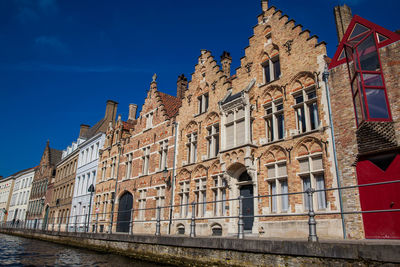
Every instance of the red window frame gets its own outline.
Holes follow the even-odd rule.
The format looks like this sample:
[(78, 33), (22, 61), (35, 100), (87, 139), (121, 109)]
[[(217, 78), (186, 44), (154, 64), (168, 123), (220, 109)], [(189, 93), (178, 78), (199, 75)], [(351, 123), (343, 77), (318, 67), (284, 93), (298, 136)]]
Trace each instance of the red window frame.
[[(378, 46), (377, 32), (372, 29), (361, 33), (348, 40), (343, 46), (346, 57), (351, 88), (352, 89), (353, 103), (357, 126), (358, 127), (362, 121), (392, 121), (392, 117), (388, 100), (386, 86), (382, 70), (382, 66)], [(365, 70), (361, 69), (360, 57), (358, 49), (359, 45), (363, 43), (369, 36), (373, 36), (374, 45), (379, 64), (379, 70), (377, 71)], [(366, 93), (366, 89), (384, 90), (386, 105), (386, 110), (388, 114), (387, 118), (372, 118), (370, 114), (370, 110)], [(370, 85), (365, 84), (364, 74), (372, 74), (379, 75), (382, 82), (382, 86)], [(357, 101), (356, 97), (358, 97), (360, 107), (358, 112), (356, 102)], [(351, 44), (350, 42), (361, 37), (355, 44)], [(347, 50), (351, 48), (351, 51)], [(349, 55), (350, 51), (351, 55)], [(357, 113), (361, 112), (361, 114)]]

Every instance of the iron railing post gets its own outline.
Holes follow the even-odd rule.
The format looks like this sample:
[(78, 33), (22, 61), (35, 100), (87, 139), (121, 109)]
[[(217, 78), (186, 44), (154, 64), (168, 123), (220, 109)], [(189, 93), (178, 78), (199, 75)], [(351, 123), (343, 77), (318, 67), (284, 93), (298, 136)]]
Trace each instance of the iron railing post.
[(54, 229), (55, 219), (56, 218), (52, 217), (52, 232), (54, 232)]
[(160, 233), (161, 224), (160, 220), (161, 210), (160, 206), (157, 206), (156, 212), (157, 210), (156, 219), (156, 231), (155, 235), (158, 236), (162, 235)]
[(238, 225), (238, 237), (239, 239), (243, 239), (244, 237), (244, 227), (243, 214), (242, 205), (243, 200), (243, 196), (239, 196), (238, 200), (239, 202), (239, 208)]
[(58, 234), (60, 232), (61, 224), (61, 219), (62, 218), (58, 217)]
[(111, 212), (111, 217), (109, 223), (109, 234), (112, 234), (113, 218), (113, 212)]
[(77, 219), (78, 215), (75, 215), (74, 226), (74, 232), (77, 232)]
[(95, 233), (99, 232), (98, 231), (98, 213), (96, 213), (95, 229)]
[(318, 236), (317, 238), (316, 228), (315, 213), (313, 207), (313, 193), (316, 191), (312, 188), (308, 188), (306, 191), (308, 198), (309, 211), (308, 214), (309, 218), (308, 222), (309, 226), (309, 234), (308, 241), (313, 242), (318, 242)]
[(69, 223), (70, 215), (69, 217), (68, 215), (66, 223), (66, 227), (65, 232), (70, 232), (68, 231)]
[(196, 213), (195, 215), (196, 202), (192, 202), (192, 214), (190, 226), (190, 237), (196, 237), (195, 228), (196, 226), (195, 221), (195, 217)]

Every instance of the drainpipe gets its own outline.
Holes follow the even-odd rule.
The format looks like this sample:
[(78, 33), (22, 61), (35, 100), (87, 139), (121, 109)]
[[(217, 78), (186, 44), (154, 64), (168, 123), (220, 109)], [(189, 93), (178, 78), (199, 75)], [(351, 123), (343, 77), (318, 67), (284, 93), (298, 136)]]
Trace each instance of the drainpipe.
[(118, 146), (118, 160), (117, 171), (115, 185), (114, 196), (112, 200), (113, 201), (112, 205), (110, 227), (109, 232), (111, 235), (112, 231), (113, 221), (115, 205), (116, 200), (118, 179), (119, 172), (120, 158), (122, 150), (121, 143), (119, 143)]
[(178, 128), (178, 124), (175, 120), (173, 123), (175, 127), (175, 132), (174, 149), (173, 168), (172, 178), (171, 187), (171, 191), (170, 208), (169, 221), (168, 230), (168, 234), (171, 234), (172, 216), (173, 208), (172, 208), (174, 196), (175, 175), (176, 168), (175, 167), (176, 162), (177, 146), (177, 136)]
[[(336, 177), (338, 188), (341, 188), (341, 184), (339, 176), (338, 164), (337, 160), (336, 151), (335, 139), (334, 134), (334, 128), (332, 118), (331, 106), (330, 101), (330, 93), (328, 81), (329, 75), (328, 68), (326, 64), (324, 69), (323, 76), (323, 80), (325, 84), (328, 109), (328, 113), (330, 126), (332, 140), (333, 146), (333, 151), (334, 161), (335, 165)], [(342, 196), (341, 189), (338, 189), (340, 208), (342, 225), (343, 233), (343, 238), (346, 239), (346, 231), (344, 219), (343, 209)]]

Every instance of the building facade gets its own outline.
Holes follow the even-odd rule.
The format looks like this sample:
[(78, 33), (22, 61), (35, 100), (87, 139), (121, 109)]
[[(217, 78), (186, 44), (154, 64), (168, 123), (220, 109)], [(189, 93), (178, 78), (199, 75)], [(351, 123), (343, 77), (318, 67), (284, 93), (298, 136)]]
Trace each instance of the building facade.
[[(400, 157), (399, 153), (400, 143), (400, 107), (399, 102), (400, 92), (399, 88), (400, 80), (398, 74), (400, 70), (400, 35), (358, 16), (352, 16), (350, 8), (345, 5), (334, 8), (338, 32), (339, 46), (329, 66), (328, 79), (331, 93), (332, 112), (338, 167), (342, 186), (365, 185), (361, 187), (343, 191), (344, 211), (362, 211), (399, 209), (399, 183), (392, 183), (400, 180)], [(398, 226), (400, 222), (400, 212), (380, 212), (357, 215), (345, 215), (346, 234), (347, 238), (400, 238), (400, 231)], [(365, 186), (366, 184), (387, 182), (387, 184)]]
[(8, 222), (12, 222), (25, 223), (27, 207), (28, 207), (28, 200), (29, 200), (32, 183), (35, 171), (35, 166), (34, 168), (30, 168), (19, 172), (13, 175), (15, 178), (15, 182), (12, 195), (9, 210)]
[(72, 211), (70, 221), (70, 230), (81, 231), (88, 230), (91, 218), (89, 215), (94, 208), (93, 203), (99, 158), (99, 151), (103, 148), (105, 139), (105, 133), (110, 123), (114, 125), (117, 108), (117, 103), (113, 101), (109, 100), (106, 105), (106, 111), (104, 117), (92, 127), (81, 125), (81, 131), (80, 136), (86, 140), (83, 143), (79, 145), (79, 151), (78, 166), (76, 174), (74, 192), (73, 190)]
[(9, 214), (9, 207), (15, 181), (15, 177), (11, 175), (11, 176), (5, 178), (0, 180), (0, 222), (6, 222)]
[(46, 197), (51, 191), (48, 187), (54, 180), (56, 172), (56, 167), (57, 163), (61, 160), (62, 151), (56, 149), (50, 148), (49, 141), (47, 141), (41, 160), (35, 171), (28, 206), (26, 217), (28, 227), (33, 228), (43, 228), (47, 224), (47, 220), (49, 216), (49, 210), (45, 204)]
[[(297, 216), (306, 213), (310, 209), (308, 198), (305, 194), (284, 195), (288, 193), (303, 192), (310, 188), (321, 190), (337, 186), (329, 121), (325, 86), (322, 82), (322, 75), (325, 65), (326, 48), (324, 42), (318, 42), (317, 38), (275, 7), (268, 7), (268, 1), (262, 1), (263, 12), (258, 17), (258, 24), (253, 27), (254, 33), (249, 39), (249, 45), (234, 76), (230, 75), (230, 53), (223, 53), (219, 66), (209, 51), (202, 50), (177, 117), (180, 127), (178, 142), (176, 188), (174, 202), (181, 205), (174, 210), (174, 218), (191, 218), (193, 210), (190, 204), (196, 201), (195, 216), (207, 218), (196, 223), (196, 233), (204, 235), (234, 235), (238, 233), (239, 197), (244, 197), (241, 210), (244, 216), (244, 229), (247, 233), (263, 237), (306, 237), (308, 233), (308, 216)], [(340, 202), (336, 191), (321, 191), (313, 194), (313, 209), (324, 214), (318, 218), (317, 231), (321, 237), (342, 237), (341, 217), (329, 213), (338, 211)], [(174, 233), (189, 233), (190, 219), (174, 222)]]

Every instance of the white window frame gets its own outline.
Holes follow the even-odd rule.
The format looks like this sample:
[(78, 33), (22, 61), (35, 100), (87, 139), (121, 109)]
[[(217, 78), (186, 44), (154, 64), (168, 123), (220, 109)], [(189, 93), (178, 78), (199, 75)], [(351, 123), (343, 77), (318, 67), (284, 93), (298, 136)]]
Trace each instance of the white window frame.
[[(266, 137), (268, 142), (271, 142), (284, 139), (286, 135), (285, 132), (285, 122), (284, 109), (283, 98), (280, 98), (264, 105), (265, 114), (266, 114), (264, 117), (265, 121)], [(283, 115), (283, 135), (280, 139), (279, 136), (279, 132), (278, 128), (279, 116)], [(278, 109), (281, 105), (283, 109)]]
[[(246, 143), (246, 132), (245, 134), (246, 128), (246, 110), (244, 106), (240, 106), (242, 107), (228, 111), (225, 116), (226, 116), (226, 122), (224, 126), (225, 128), (225, 135), (226, 149), (228, 149), (233, 148)], [(237, 139), (238, 125), (238, 123), (243, 121), (244, 129), (243, 128), (244, 133), (243, 137), (244, 139), (242, 143), (239, 143)], [(230, 143), (227, 137), (227, 127), (233, 125), (233, 143)], [(233, 113), (233, 120), (230, 122), (228, 122), (228, 118), (230, 113)], [(243, 110), (243, 115), (242, 117), (238, 117), (239, 110)]]
[(156, 187), (157, 194), (155, 198), (156, 202), (156, 208), (159, 207), (160, 207), (160, 218), (163, 218), (165, 208), (163, 208), (165, 205), (165, 186), (160, 186)]
[(159, 165), (159, 171), (161, 171), (168, 167), (167, 158), (168, 160), (168, 140), (165, 140), (160, 142), (160, 149), (159, 154), (160, 158)]
[(185, 180), (187, 181), (183, 181), (179, 182), (180, 187), (180, 191), (178, 193), (180, 197), (180, 216), (181, 218), (185, 218), (188, 217), (189, 205), (188, 207), (189, 198), (190, 184), (190, 180)]
[(198, 97), (198, 114), (200, 114), (204, 113), (208, 111), (209, 101), (209, 94), (207, 93), (204, 94)]
[[(315, 86), (311, 86), (313, 87), (303, 89), (296, 92), (292, 93), (295, 103), (292, 107), (295, 111), (296, 127), (298, 134), (307, 132), (318, 129), (320, 125), (320, 121), (318, 111), (319, 110), (317, 98), (318, 98), (317, 93)], [(312, 127), (311, 114), (313, 110), (314, 124), (314, 128)], [(296, 104), (296, 98), (302, 97), (303, 101)], [(309, 98), (310, 93), (314, 93), (316, 97)], [(299, 119), (302, 116), (304, 116), (304, 120)], [(315, 107), (315, 109), (311, 109), (311, 107)]]
[(207, 154), (208, 158), (212, 158), (216, 157), (219, 152), (220, 147), (219, 134), (219, 124), (217, 123), (212, 125), (211, 125), (206, 128), (207, 130), (207, 138), (206, 136), (207, 142)]
[[(280, 64), (281, 63), (280, 60), (279, 55), (275, 55), (277, 56), (273, 56), (272, 58), (265, 61), (261, 64), (263, 69), (263, 74), (264, 84), (266, 84), (274, 81), (278, 79), (282, 76), (282, 70)], [(280, 72), (279, 73), (279, 77), (275, 77), (275, 70), (274, 63), (277, 61), (279, 61), (279, 68)], [(268, 81), (266, 74), (266, 69), (267, 65), (269, 69), (269, 75), (270, 79)]]
[(146, 119), (146, 129), (148, 129), (152, 127), (153, 125), (153, 112), (151, 112), (145, 115)]
[(188, 164), (197, 162), (197, 146), (198, 136), (197, 132), (193, 132), (187, 135), (188, 142), (186, 143), (187, 151), (187, 160)]
[(143, 153), (142, 162), (143, 164), (142, 169), (142, 175), (148, 175), (149, 171), (150, 159), (150, 146), (143, 148)]
[(207, 177), (201, 177), (199, 178), (195, 178), (194, 180), (195, 184), (195, 188), (193, 192), (195, 193), (195, 200), (197, 204), (196, 207), (196, 216), (199, 217), (205, 217), (206, 213), (206, 208), (207, 204), (203, 202), (206, 202), (207, 190)]
[(214, 185), (211, 188), (213, 192), (213, 201), (219, 201), (213, 203), (213, 210), (214, 216), (222, 216), (226, 215), (227, 209), (226, 210), (227, 200), (226, 202), (227, 196), (228, 187), (227, 184), (227, 180), (223, 177), (223, 174), (215, 175), (212, 176)]
[(145, 214), (146, 202), (147, 198), (146, 200), (147, 189), (139, 189), (138, 192), (139, 192), (139, 196), (138, 200), (139, 204), (139, 220), (144, 220), (145, 218)]
[(132, 167), (133, 159), (133, 153), (129, 153), (125, 156), (127, 157), (126, 168), (126, 174), (125, 178), (127, 179), (131, 178)]
[[(307, 189), (305, 185), (305, 180), (309, 179), (310, 183), (310, 187), (318, 190), (321, 189), (326, 189), (325, 177), (324, 172), (324, 159), (322, 153), (316, 153), (307, 155), (296, 158), (298, 159), (299, 165), (303, 162), (306, 162), (308, 167), (308, 171), (299, 172), (298, 175), (301, 178), (303, 191), (306, 191)], [(326, 191), (321, 191), (313, 194), (313, 206), (314, 210), (324, 210), (328, 208), (328, 203), (326, 195)], [(308, 208), (308, 197), (307, 193), (304, 193), (303, 202), (303, 207), (306, 212)], [(321, 160), (322, 169), (319, 169), (314, 166), (314, 162), (317, 160)], [(322, 176), (323, 182), (323, 186), (318, 185), (318, 180), (319, 182)]]
[[(272, 177), (267, 176), (266, 181), (268, 182), (270, 195), (278, 194), (278, 196), (270, 196), (269, 200), (270, 202), (270, 213), (285, 213), (290, 211), (290, 200), (289, 195), (279, 195), (279, 194), (288, 193), (288, 191), (283, 193), (283, 186), (286, 181), (286, 189), (288, 190), (287, 160), (282, 160), (266, 164), (267, 172), (268, 174), (268, 169), (274, 168), (274, 173)], [(285, 165), (286, 173), (283, 175), (279, 175), (278, 171), (279, 167)], [(273, 192), (274, 185), (275, 185), (275, 192)], [(286, 202), (287, 206), (284, 206)]]

